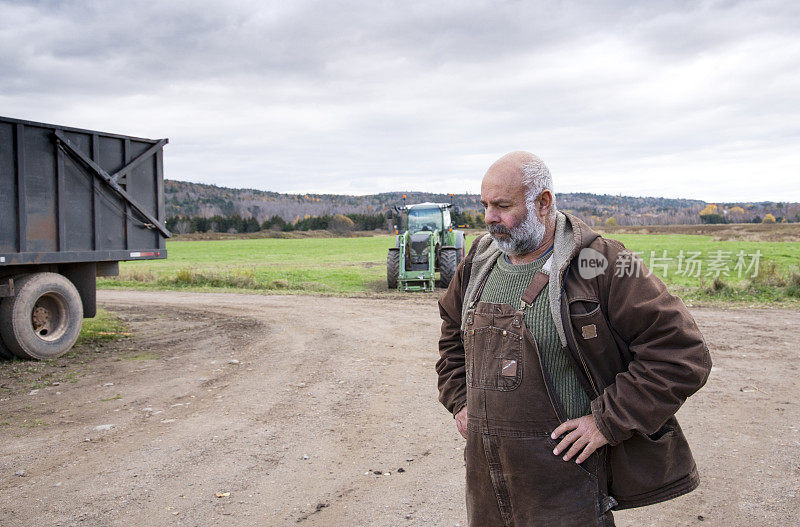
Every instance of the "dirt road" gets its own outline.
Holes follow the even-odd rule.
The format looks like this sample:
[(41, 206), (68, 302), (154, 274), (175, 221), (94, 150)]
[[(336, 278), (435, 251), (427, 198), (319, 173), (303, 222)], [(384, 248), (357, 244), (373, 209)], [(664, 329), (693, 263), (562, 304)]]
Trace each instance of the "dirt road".
[[(395, 300), (146, 292), (100, 291), (99, 303), (128, 321), (133, 337), (96, 349), (84, 345), (75, 355), (46, 364), (0, 363), (0, 526), (90, 525), (274, 525), (345, 526), (464, 525), (462, 441), (451, 418), (437, 402), (435, 371), (438, 314), (434, 298), (415, 294)], [(709, 384), (678, 413), (695, 453), (702, 477), (701, 489), (665, 504), (616, 514), (618, 526), (726, 525), (800, 525), (800, 416), (796, 327), (800, 327), (800, 312), (773, 310), (694, 310), (716, 362)], [(32, 389), (33, 377), (47, 385)]]

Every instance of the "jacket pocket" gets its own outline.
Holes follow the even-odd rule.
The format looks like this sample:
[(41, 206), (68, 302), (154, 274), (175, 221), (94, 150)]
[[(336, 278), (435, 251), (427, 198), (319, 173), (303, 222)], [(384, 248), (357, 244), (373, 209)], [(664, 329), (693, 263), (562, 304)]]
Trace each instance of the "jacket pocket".
[(592, 300), (571, 300), (569, 306), (570, 314), (570, 318), (576, 338), (582, 349), (590, 353), (597, 354), (602, 354), (606, 345), (611, 337), (609, 328), (600, 307), (599, 302)]
[(696, 477), (696, 467), (688, 444), (674, 416), (656, 433), (648, 436), (637, 432), (632, 437), (613, 447), (608, 447), (609, 493), (619, 501), (622, 508), (632, 507), (669, 499), (672, 488), (679, 486), (689, 478)]
[(569, 317), (576, 343), (585, 357), (592, 370), (592, 374), (600, 383), (599, 389), (601, 390), (613, 380), (617, 372), (622, 371), (624, 367), (623, 361), (605, 316), (598, 301), (590, 299), (572, 299), (569, 303)]

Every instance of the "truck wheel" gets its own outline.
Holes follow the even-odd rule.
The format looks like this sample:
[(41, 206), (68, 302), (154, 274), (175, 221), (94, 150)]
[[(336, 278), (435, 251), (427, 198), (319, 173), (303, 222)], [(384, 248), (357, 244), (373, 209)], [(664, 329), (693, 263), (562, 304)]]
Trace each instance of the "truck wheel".
[(400, 261), (399, 254), (399, 250), (395, 249), (389, 249), (387, 259), (387, 285), (389, 290), (396, 290), (398, 286), (399, 268)]
[(440, 250), (440, 273), (439, 286), (446, 289), (455, 275), (456, 269), (458, 264), (457, 253), (459, 249), (453, 248), (444, 248)]
[(45, 272), (28, 275), (15, 282), (16, 296), (5, 299), (0, 307), (0, 334), (8, 349), (19, 358), (28, 359), (51, 359), (62, 355), (72, 347), (79, 335), (83, 317), (82, 301), (76, 288), (69, 280), (60, 274)]

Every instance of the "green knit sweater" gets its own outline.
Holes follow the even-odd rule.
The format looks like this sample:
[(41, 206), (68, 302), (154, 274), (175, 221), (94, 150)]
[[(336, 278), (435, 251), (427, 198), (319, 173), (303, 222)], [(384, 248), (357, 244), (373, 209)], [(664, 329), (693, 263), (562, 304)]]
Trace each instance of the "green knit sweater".
[[(552, 381), (555, 391), (569, 419), (575, 418), (590, 414), (590, 400), (582, 388), (565, 352), (562, 347), (551, 313), (548, 288), (544, 287), (532, 306), (525, 310), (525, 323), (536, 341), (543, 368)], [(481, 302), (504, 303), (519, 307), (522, 294), (530, 283), (535, 273), (543, 267), (550, 255), (549, 252), (534, 262), (514, 266), (501, 255), (490, 273), (480, 298)]]

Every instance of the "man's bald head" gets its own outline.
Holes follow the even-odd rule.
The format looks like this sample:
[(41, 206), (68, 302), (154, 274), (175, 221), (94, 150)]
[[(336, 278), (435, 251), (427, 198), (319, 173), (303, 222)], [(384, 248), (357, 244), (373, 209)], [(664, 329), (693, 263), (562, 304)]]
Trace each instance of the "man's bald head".
[(526, 163), (536, 162), (537, 161), (541, 163), (540, 159), (532, 153), (524, 151), (514, 151), (503, 156), (493, 163), (488, 170), (486, 174), (504, 172), (511, 173), (518, 172), (521, 178), (523, 167)]
[(526, 201), (529, 209), (533, 210), (536, 200), (544, 190), (548, 190), (553, 198), (548, 217), (552, 217), (556, 211), (555, 196), (553, 190), (552, 177), (547, 167), (539, 157), (527, 151), (514, 151), (503, 156), (490, 166), (485, 175), (484, 181), (502, 182), (507, 185), (513, 185), (520, 184), (525, 186)]

